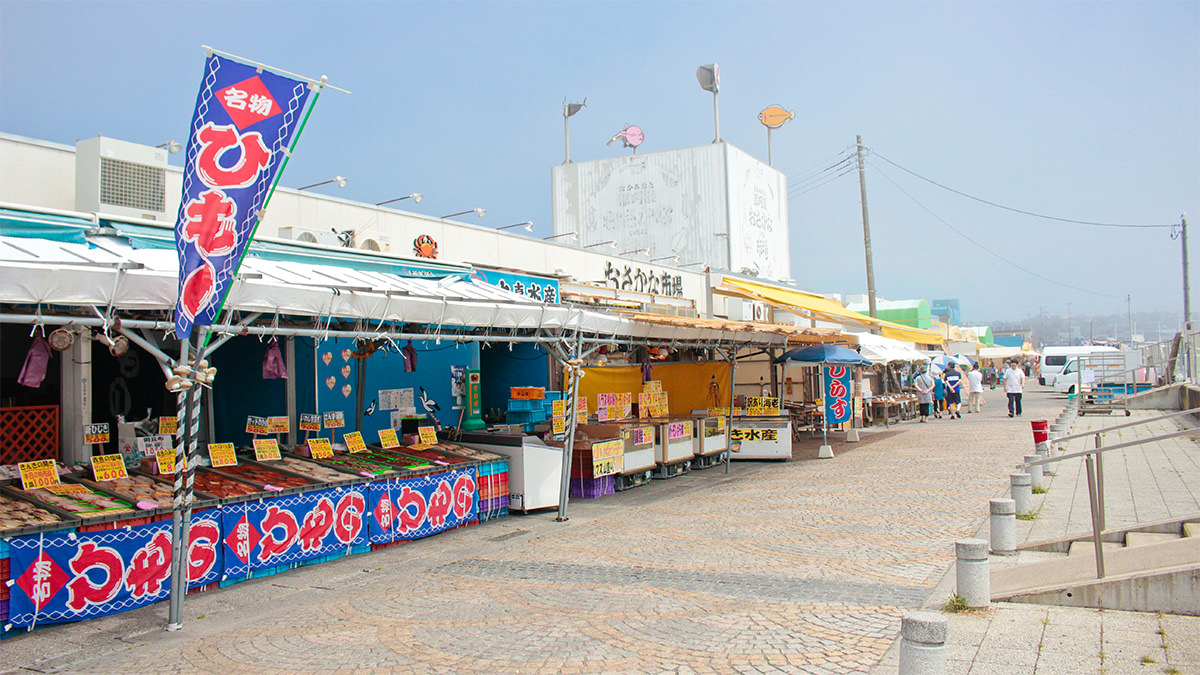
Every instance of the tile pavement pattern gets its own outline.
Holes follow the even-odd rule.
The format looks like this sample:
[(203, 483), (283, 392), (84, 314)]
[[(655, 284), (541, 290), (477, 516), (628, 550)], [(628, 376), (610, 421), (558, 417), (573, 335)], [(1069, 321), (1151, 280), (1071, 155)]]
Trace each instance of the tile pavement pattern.
[[(187, 597), (184, 631), (164, 633), (166, 605), (83, 623), (48, 628), (0, 644), (0, 672), (275, 673), (866, 673), (882, 661), (897, 638), (900, 615), (927, 602), (953, 565), (953, 540), (975, 535), (987, 516), (987, 500), (1004, 492), (1010, 469), (1032, 445), (1027, 419), (1057, 415), (1061, 401), (1030, 394), (1025, 418), (1007, 419), (1001, 393), (989, 391), (989, 404), (981, 414), (866, 432), (858, 445), (835, 444), (835, 460), (815, 460), (818, 438), (800, 442), (789, 463), (737, 462), (728, 476), (719, 467), (602, 498), (572, 502), (570, 522), (556, 524), (553, 513), (514, 517), (421, 541)], [(980, 640), (995, 622), (986, 616)]]

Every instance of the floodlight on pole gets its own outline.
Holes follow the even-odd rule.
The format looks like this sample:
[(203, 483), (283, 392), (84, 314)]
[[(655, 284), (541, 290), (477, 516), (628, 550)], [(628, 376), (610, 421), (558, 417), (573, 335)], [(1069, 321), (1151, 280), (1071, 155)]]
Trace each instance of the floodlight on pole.
[(615, 249), (617, 245), (614, 240), (607, 240), (605, 241), (598, 242), (583, 246), (582, 248), (587, 249), (607, 245)]
[(714, 143), (720, 143), (719, 122), (718, 94), (719, 90), (719, 68), (717, 63), (701, 66), (697, 70), (696, 75), (701, 88), (713, 94), (715, 129), (715, 138)]
[(504, 230), (513, 228), (522, 227), (528, 232), (532, 232), (533, 226), (533, 221), (526, 221), (519, 223), (503, 226), (496, 228), (498, 230)]
[(413, 193), (405, 196), (376, 203), (376, 206), (381, 206), (397, 202), (408, 199), (412, 199), (416, 203), (420, 203), (424, 198), (422, 193), (417, 193)]
[(564, 124), (565, 146), (565, 157), (564, 164), (571, 163), (570, 156), (569, 133), (569, 118), (575, 114), (586, 105), (586, 97), (583, 102), (576, 103), (564, 101), (563, 108)]
[(573, 231), (572, 232), (568, 232), (551, 235), (552, 236), (543, 237), (543, 240), (551, 240), (564, 237), (578, 238), (578, 233)]
[(338, 188), (344, 188), (348, 183), (348, 178), (341, 176), (337, 176), (332, 179), (309, 185), (297, 188), (298, 191), (301, 191), (320, 186), (332, 183), (336, 183)]
[(176, 154), (183, 150), (183, 145), (174, 139), (172, 139), (167, 142), (154, 147), (161, 149), (166, 149), (171, 154)]
[(477, 208), (466, 211), (450, 214), (440, 218), (445, 219), (468, 214), (472, 213), (476, 213), (479, 217), (483, 217), (486, 213), (486, 209), (482, 208)]

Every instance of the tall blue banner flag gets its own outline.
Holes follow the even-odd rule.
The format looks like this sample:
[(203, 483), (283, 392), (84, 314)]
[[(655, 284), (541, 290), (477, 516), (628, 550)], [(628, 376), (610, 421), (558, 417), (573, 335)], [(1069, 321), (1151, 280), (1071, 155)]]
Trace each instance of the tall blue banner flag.
[(180, 339), (189, 337), (193, 325), (212, 325), (247, 247), (299, 123), (310, 92), (309, 82), (288, 78), (213, 54), (207, 59), (187, 147), (181, 203), (175, 230), (180, 267), (179, 291), (175, 314), (175, 332)]
[(851, 373), (849, 367), (845, 365), (825, 365), (823, 369), (825, 374), (825, 404), (826, 424), (835, 425), (848, 421), (851, 417), (853, 412), (850, 402)]

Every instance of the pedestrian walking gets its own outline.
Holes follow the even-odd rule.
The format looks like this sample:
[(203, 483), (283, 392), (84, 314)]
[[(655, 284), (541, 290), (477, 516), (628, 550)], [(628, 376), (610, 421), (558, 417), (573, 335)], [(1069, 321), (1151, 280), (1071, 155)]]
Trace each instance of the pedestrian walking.
[(943, 374), (942, 380), (944, 384), (944, 393), (948, 414), (951, 419), (961, 419), (960, 407), (962, 398), (963, 380), (962, 373), (958, 370), (952, 361)]
[(977, 412), (981, 411), (983, 400), (983, 375), (978, 364), (975, 364), (972, 368), (967, 377), (968, 381), (968, 413)]
[(944, 378), (940, 377), (935, 378), (933, 394), (934, 397), (933, 406), (934, 417), (941, 419), (942, 415), (942, 411), (945, 410), (946, 403), (945, 398), (945, 387)]
[(1009, 363), (1008, 369), (1004, 372), (1004, 379), (1005, 389), (1008, 400), (1008, 413), (1009, 417), (1018, 416), (1022, 415), (1022, 406), (1023, 384), (1025, 379), (1025, 375), (1017, 362), (1014, 361)]
[(925, 424), (930, 413), (933, 402), (933, 393), (935, 385), (934, 379), (929, 375), (925, 366), (921, 366), (920, 372), (914, 380), (913, 383), (917, 393), (920, 422)]

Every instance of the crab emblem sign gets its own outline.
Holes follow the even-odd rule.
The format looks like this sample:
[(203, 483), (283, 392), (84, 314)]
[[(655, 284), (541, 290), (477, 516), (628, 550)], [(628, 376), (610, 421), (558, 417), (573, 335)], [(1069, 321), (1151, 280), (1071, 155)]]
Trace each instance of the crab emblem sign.
[(175, 229), (180, 268), (178, 297), (175, 314), (175, 332), (179, 338), (189, 337), (193, 325), (209, 325), (214, 321), (255, 229), (309, 97), (311, 85), (211, 53), (206, 61), (204, 75), (192, 122), (184, 169), (182, 198)]

